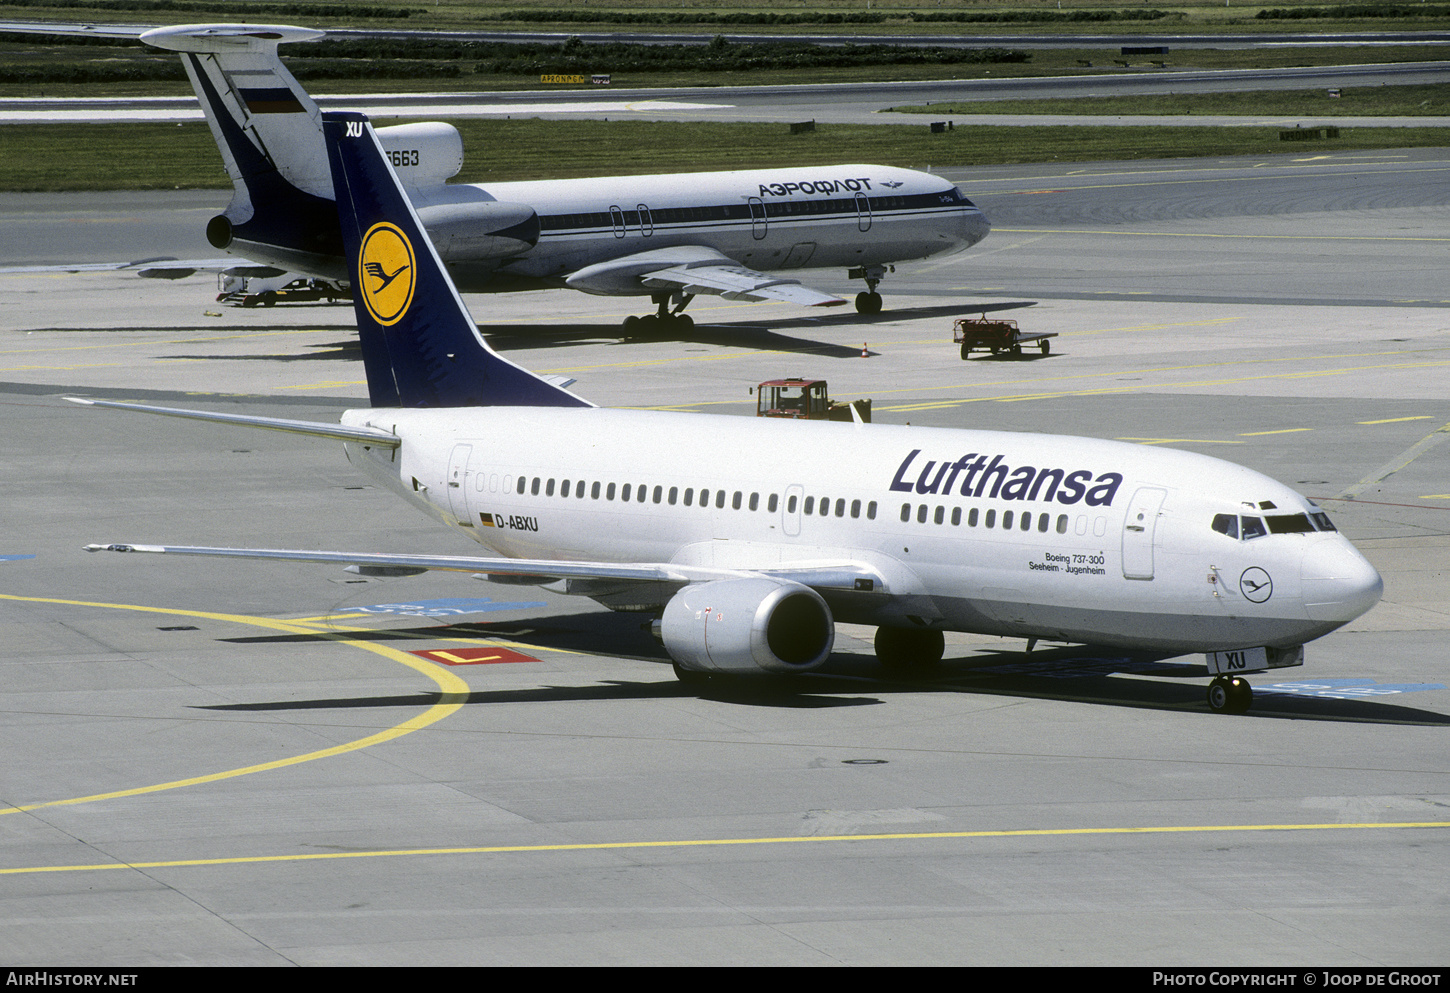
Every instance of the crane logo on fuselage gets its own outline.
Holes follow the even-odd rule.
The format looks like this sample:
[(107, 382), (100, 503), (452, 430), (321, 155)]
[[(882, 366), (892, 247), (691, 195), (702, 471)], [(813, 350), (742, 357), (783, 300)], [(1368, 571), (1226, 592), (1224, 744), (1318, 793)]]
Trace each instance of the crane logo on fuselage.
[(364, 236), (359, 253), (358, 285), (368, 312), (378, 324), (391, 327), (405, 315), (413, 298), (416, 281), (416, 260), (412, 245), (404, 232), (392, 223), (380, 222), (373, 225)]

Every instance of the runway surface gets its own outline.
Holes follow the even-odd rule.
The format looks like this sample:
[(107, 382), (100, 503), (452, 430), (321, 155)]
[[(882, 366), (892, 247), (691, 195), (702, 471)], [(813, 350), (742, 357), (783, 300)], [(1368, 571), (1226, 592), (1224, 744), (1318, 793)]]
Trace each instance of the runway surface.
[[(1024, 100), (1161, 94), (1439, 84), (1450, 80), (1450, 63), (1432, 61), (1415, 63), (1296, 67), (1252, 70), (1135, 69), (1076, 76), (842, 84), (738, 85), (636, 89), (607, 87), (504, 92), (314, 95), (322, 110), (359, 110), (376, 119), (452, 118), (518, 116), (552, 119), (639, 119), (701, 121), (787, 122), (811, 119), (824, 123), (925, 125), (924, 117), (881, 112), (891, 107), (962, 101)], [(0, 123), (178, 122), (204, 119), (194, 97), (6, 98), (0, 101)], [(1184, 124), (1185, 117), (1036, 115), (957, 115), (958, 123), (1020, 125), (1143, 125)], [(1326, 117), (1192, 116), (1194, 126), (1216, 126), (1322, 124)], [(1342, 126), (1430, 127), (1450, 124), (1446, 117), (1334, 118)]]
[[(7, 524), (0, 554), (0, 748), (0, 958), (25, 964), (1044, 964), (1434, 966), (1446, 963), (1450, 704), (1445, 658), (1450, 530), (1450, 341), (1448, 153), (1416, 152), (995, 168), (952, 174), (996, 225), (973, 252), (900, 270), (881, 286), (889, 310), (876, 318), (698, 299), (691, 341), (623, 339), (618, 323), (638, 305), (564, 292), (467, 298), (497, 348), (529, 369), (575, 376), (578, 393), (603, 404), (749, 414), (749, 385), (784, 374), (825, 375), (837, 397), (873, 396), (877, 421), (1060, 432), (1186, 447), (1261, 469), (1317, 499), (1385, 575), (1385, 602), (1356, 623), (1307, 647), (1305, 668), (1254, 677), (1255, 707), (1239, 719), (1209, 713), (1201, 656), (1148, 667), (1109, 653), (955, 634), (942, 677), (921, 684), (887, 681), (870, 655), (870, 629), (843, 626), (831, 664), (790, 691), (692, 697), (635, 618), (535, 589), (438, 576), (369, 581), (330, 567), (87, 555), (88, 541), (165, 542), (452, 553), (470, 550), (354, 472), (331, 443), (75, 407), (70, 393), (326, 420), (366, 396), (349, 311), (340, 307), (220, 308), (204, 275), (164, 285), (120, 275), (0, 276), (0, 401)], [(68, 259), (108, 244), (185, 257), (225, 193), (0, 197), (1, 265)], [(1059, 336), (1050, 357), (960, 360), (950, 341), (951, 319), (985, 309)], [(813, 285), (854, 293), (840, 273), (819, 273)]]

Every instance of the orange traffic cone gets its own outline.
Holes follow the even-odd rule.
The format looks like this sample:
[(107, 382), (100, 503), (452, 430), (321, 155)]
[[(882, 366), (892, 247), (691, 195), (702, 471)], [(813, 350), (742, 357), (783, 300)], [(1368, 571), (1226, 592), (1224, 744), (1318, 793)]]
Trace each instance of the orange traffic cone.
[(868, 359), (869, 355), (866, 343), (863, 343), (863, 346), (860, 357)]

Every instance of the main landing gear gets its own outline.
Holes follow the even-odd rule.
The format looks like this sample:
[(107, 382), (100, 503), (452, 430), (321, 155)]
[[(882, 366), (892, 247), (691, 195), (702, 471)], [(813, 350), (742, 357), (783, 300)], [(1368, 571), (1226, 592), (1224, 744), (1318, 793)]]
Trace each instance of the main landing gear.
[(908, 677), (929, 675), (939, 666), (944, 654), (944, 636), (941, 630), (883, 627), (878, 628), (874, 641), (875, 652), (879, 662), (893, 675)]
[[(693, 298), (695, 294), (652, 294), (651, 299), (658, 307), (657, 313), (643, 316), (628, 316), (623, 323), (623, 330), (630, 334), (665, 334), (686, 332), (694, 328), (693, 318), (683, 313), (685, 308)], [(671, 303), (676, 304), (672, 310)]]
[(849, 278), (859, 278), (866, 282), (867, 290), (857, 294), (854, 303), (859, 314), (872, 315), (880, 313), (882, 309), (882, 297), (875, 289), (887, 272), (894, 272), (894, 266), (870, 266), (853, 268), (848, 271)]
[(1252, 687), (1244, 678), (1221, 675), (1214, 678), (1207, 691), (1207, 704), (1215, 713), (1232, 714), (1242, 714), (1248, 710), (1252, 701)]

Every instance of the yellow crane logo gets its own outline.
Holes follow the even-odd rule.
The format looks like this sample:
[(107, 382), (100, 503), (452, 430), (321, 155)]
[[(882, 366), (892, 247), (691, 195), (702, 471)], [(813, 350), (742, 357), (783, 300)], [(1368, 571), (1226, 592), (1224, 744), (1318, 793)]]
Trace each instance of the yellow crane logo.
[(357, 288), (371, 316), (381, 325), (392, 326), (406, 314), (413, 298), (416, 282), (416, 260), (412, 245), (403, 231), (391, 223), (379, 222), (371, 227), (364, 236), (359, 254)]

